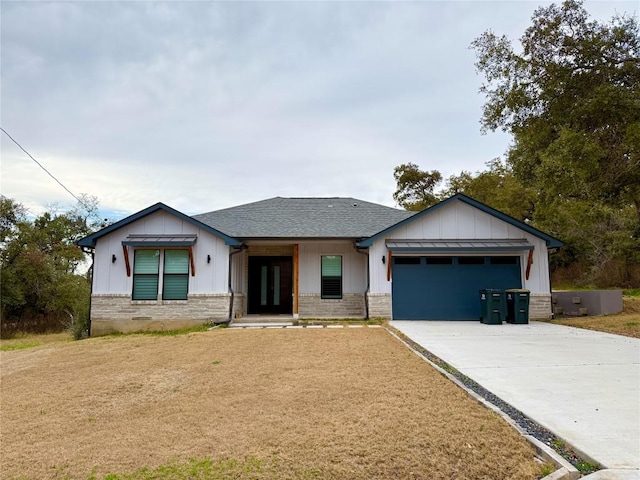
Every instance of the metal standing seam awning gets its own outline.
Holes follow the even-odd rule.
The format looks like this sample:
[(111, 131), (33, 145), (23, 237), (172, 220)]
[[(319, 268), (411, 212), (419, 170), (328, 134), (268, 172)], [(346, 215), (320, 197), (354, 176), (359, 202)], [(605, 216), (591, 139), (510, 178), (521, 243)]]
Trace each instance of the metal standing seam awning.
[(156, 246), (193, 246), (197, 240), (197, 235), (193, 234), (189, 235), (160, 235), (130, 234), (122, 242), (122, 246), (147, 246), (151, 247)]
[(416, 239), (407, 240), (403, 239), (388, 239), (385, 243), (388, 250), (394, 253), (456, 253), (491, 252), (509, 252), (533, 250), (534, 246), (528, 242), (528, 239), (454, 239), (450, 240), (444, 239), (438, 240)]
[(182, 235), (170, 234), (130, 234), (122, 242), (122, 246), (125, 262), (127, 277), (131, 276), (131, 270), (127, 248), (130, 246), (137, 247), (189, 247), (189, 256), (191, 271), (191, 276), (195, 276), (195, 264), (192, 246), (197, 242), (197, 235), (193, 234)]

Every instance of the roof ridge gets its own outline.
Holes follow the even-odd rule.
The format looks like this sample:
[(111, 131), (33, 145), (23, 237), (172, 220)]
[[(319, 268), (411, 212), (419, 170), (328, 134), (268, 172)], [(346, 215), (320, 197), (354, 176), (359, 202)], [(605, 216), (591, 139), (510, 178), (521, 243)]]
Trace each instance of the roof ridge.
[(247, 208), (245, 207), (255, 206), (278, 200), (285, 201), (339, 201), (352, 202), (365, 205), (364, 204), (395, 211), (405, 211), (402, 209), (388, 206), (366, 200), (359, 199), (355, 197), (342, 197), (338, 196), (320, 197), (304, 197), (300, 196), (296, 197), (287, 197), (278, 196), (238, 205), (210, 211), (203, 212), (193, 215), (195, 217), (200, 217), (212, 214), (221, 214), (227, 212), (232, 212), (236, 213), (240, 210)]
[(282, 197), (278, 196), (246, 203), (244, 204), (236, 205), (220, 209), (203, 212), (193, 215), (195, 217), (206, 215), (212, 213), (216, 213), (223, 212), (227, 210), (237, 209), (239, 207), (243, 207), (251, 205), (254, 205), (277, 199)]
[(196, 215), (195, 218), (238, 238), (263, 237), (298, 237), (313, 238), (326, 237), (359, 238), (367, 237), (388, 226), (413, 215), (414, 213), (352, 197), (276, 197), (266, 200)]

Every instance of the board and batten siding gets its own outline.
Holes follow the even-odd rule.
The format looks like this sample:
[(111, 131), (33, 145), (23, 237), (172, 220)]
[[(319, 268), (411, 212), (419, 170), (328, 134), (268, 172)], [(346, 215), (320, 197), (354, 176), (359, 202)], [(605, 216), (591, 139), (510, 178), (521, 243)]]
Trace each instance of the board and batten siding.
[[(548, 269), (548, 253), (545, 241), (493, 216), (460, 201), (456, 201), (391, 231), (388, 235), (377, 239), (370, 249), (371, 294), (391, 294), (391, 282), (387, 280), (387, 265), (382, 263), (381, 258), (388, 255), (385, 243), (386, 239), (427, 239), (431, 240), (448, 239), (517, 239), (526, 238), (530, 244), (534, 245), (534, 255), (529, 280), (525, 279), (528, 251), (515, 253), (512, 255), (519, 255), (522, 269), (522, 287), (528, 289), (534, 294), (549, 294), (550, 288)], [(478, 255), (491, 255), (491, 252), (477, 252)], [(464, 253), (451, 253), (456, 256), (465, 255)], [(505, 252), (498, 252), (501, 256)]]
[(355, 252), (353, 241), (332, 242), (327, 241), (323, 242), (299, 242), (299, 294), (320, 294), (321, 288), (321, 255), (342, 255), (343, 294), (363, 294), (367, 286), (366, 271), (366, 256)]
[[(228, 264), (229, 248), (222, 239), (198, 228), (194, 225), (164, 211), (158, 211), (123, 227), (97, 240), (94, 260), (93, 295), (122, 294), (131, 295), (133, 286), (134, 251), (136, 247), (128, 247), (129, 260), (131, 268), (131, 276), (127, 277), (122, 243), (129, 234), (197, 234), (197, 240), (193, 248), (195, 276), (189, 275), (189, 294), (211, 294), (228, 292)], [(116, 261), (112, 263), (112, 255), (116, 256)], [(211, 262), (207, 263), (208, 254), (211, 258)]]

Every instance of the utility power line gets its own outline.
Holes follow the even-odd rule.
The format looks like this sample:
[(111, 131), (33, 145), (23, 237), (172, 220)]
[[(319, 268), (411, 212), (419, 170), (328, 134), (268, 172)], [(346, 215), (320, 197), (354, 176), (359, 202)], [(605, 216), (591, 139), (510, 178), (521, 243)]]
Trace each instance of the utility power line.
[(15, 144), (30, 158), (43, 170), (54, 180), (65, 190), (72, 196), (82, 205), (85, 203), (77, 196), (72, 192), (60, 181), (50, 172), (38, 161), (27, 151), (13, 138), (11, 136), (4, 128), (0, 127), (0, 130)]

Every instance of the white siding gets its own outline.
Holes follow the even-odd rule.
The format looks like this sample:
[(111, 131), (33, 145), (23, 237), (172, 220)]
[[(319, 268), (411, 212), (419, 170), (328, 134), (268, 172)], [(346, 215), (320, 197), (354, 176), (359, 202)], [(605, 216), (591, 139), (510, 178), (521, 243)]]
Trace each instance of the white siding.
[[(139, 220), (98, 239), (95, 250), (93, 284), (93, 294), (132, 294), (134, 247), (128, 247), (131, 276), (127, 278), (125, 263), (123, 255), (122, 242), (130, 234), (197, 234), (197, 241), (193, 248), (195, 271), (195, 276), (189, 276), (189, 294), (224, 293), (228, 292), (228, 257), (230, 248), (220, 238), (198, 228), (192, 224), (164, 211), (158, 211)], [(112, 255), (116, 255), (116, 263), (111, 263)], [(208, 254), (211, 258), (211, 262), (207, 263)]]
[[(528, 251), (519, 253), (521, 259), (523, 288), (527, 288), (533, 293), (550, 293), (548, 267), (548, 257), (546, 244), (543, 240), (493, 216), (460, 201), (455, 201), (436, 210), (431, 213), (392, 231), (386, 236), (377, 239), (370, 249), (371, 293), (391, 294), (391, 282), (386, 280), (388, 264), (382, 264), (382, 257), (389, 255), (384, 240), (391, 239), (506, 239), (517, 239), (526, 238), (530, 244), (534, 245), (534, 255), (529, 280), (525, 280)], [(482, 252), (483, 255), (491, 255), (491, 252)]]
[(422, 239), (477, 239), (522, 238), (523, 232), (519, 229), (493, 216), (460, 201), (456, 201), (442, 207), (419, 219), (393, 231), (389, 238)]
[(246, 254), (243, 252), (235, 254), (231, 258), (232, 265), (232, 288), (235, 293), (246, 293), (246, 285), (245, 270)]
[(300, 242), (299, 247), (299, 294), (319, 294), (321, 277), (320, 261), (321, 255), (342, 255), (343, 279), (343, 294), (358, 293), (362, 294), (365, 290), (367, 285), (366, 274), (366, 256), (358, 253), (354, 248), (354, 243), (347, 241), (326, 242)]

